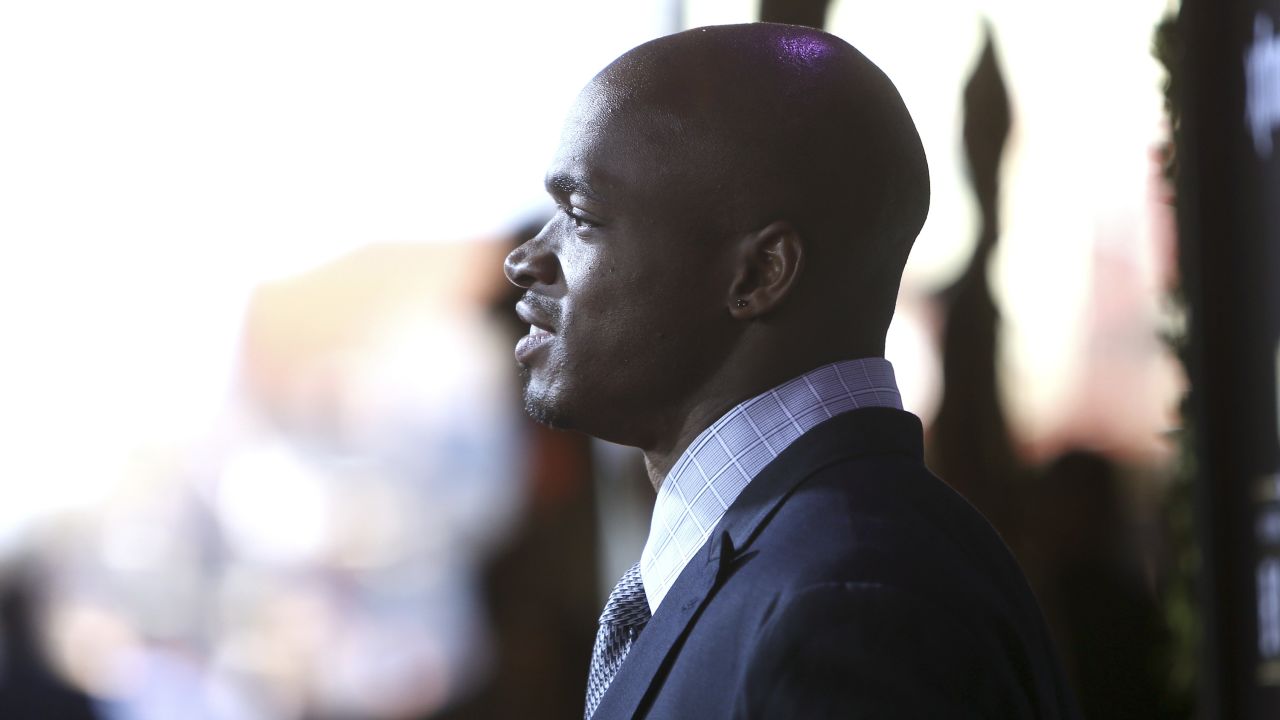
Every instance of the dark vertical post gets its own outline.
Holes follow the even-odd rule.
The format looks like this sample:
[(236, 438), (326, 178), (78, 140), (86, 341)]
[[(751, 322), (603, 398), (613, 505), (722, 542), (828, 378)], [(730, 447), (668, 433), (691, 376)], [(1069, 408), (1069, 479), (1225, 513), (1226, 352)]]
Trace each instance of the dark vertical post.
[(928, 445), (930, 467), (981, 510), (1013, 546), (1018, 545), (1010, 497), (1021, 469), (1010, 438), (998, 387), (997, 358), (1000, 316), (990, 289), (988, 265), (999, 239), (1000, 162), (1012, 124), (1012, 113), (992, 34), (988, 26), (983, 50), (964, 91), (964, 140), (970, 178), (981, 212), (981, 226), (973, 255), (960, 278), (938, 295), (945, 318), (942, 347), (943, 395)]
[(1280, 302), (1280, 148), (1276, 130), (1280, 125), (1280, 40), (1274, 32), (1280, 13), (1278, 0), (1185, 0), (1179, 27), (1186, 50), (1178, 71), (1182, 87), (1178, 203), (1181, 267), (1190, 308), (1189, 359), (1198, 461), (1197, 508), (1200, 534), (1204, 655), (1202, 659), (1204, 717), (1216, 720), (1258, 720), (1280, 718), (1280, 444), (1277, 440), (1277, 387)]
[(765, 22), (773, 22), (807, 26), (820, 29), (824, 28), (830, 0), (760, 0), (760, 21)]

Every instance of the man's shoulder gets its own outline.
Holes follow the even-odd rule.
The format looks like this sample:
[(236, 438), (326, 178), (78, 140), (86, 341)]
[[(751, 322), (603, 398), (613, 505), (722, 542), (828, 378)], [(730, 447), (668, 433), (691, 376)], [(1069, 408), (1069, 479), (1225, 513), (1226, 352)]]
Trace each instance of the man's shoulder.
[[(710, 614), (723, 606), (750, 638), (744, 653), (753, 659), (742, 684), (751, 707), (771, 709), (765, 716), (785, 716), (799, 695), (778, 689), (816, 684), (842, 713), (840, 702), (856, 699), (863, 713), (879, 698), (900, 709), (917, 708), (900, 716), (930, 716), (929, 709), (962, 698), (987, 712), (1012, 717), (1036, 715), (1032, 707), (1062, 706), (1065, 691), (1040, 611), (1016, 561), (990, 524), (968, 503), (914, 458), (891, 454), (852, 457), (824, 467), (797, 485), (760, 527), (719, 590), (725, 601), (709, 605)], [(935, 694), (927, 697), (916, 690), (930, 686)]]
[(925, 467), (918, 448), (903, 440), (912, 428), (893, 412), (878, 412), (837, 423), (764, 471), (761, 484), (744, 492), (708, 544), (705, 567), (718, 567), (709, 595), (663, 674), (650, 717), (723, 715), (727, 706), (746, 717), (1071, 717), (1064, 684), (1036, 603), (1015, 561), (995, 531), (975, 509)]
[(875, 581), (845, 581), (809, 585), (780, 603), (755, 633), (739, 688), (736, 717), (1050, 717), (1072, 717), (1064, 681), (1041, 638), (1013, 630), (1013, 626), (977, 620), (934, 596)]
[(755, 618), (761, 625), (772, 621), (775, 614), (789, 611), (797, 618), (819, 618), (818, 609), (874, 605), (880, 609), (872, 616), (885, 621), (891, 608), (902, 622), (943, 623), (955, 628), (954, 638), (1016, 636), (1039, 643), (1043, 622), (1033, 595), (1015, 559), (992, 526), (971, 505), (925, 467), (921, 461), (899, 454), (855, 456), (824, 467), (794, 486), (745, 547), (720, 592), (752, 598), (763, 608)]
[(998, 533), (974, 507), (926, 468), (920, 460), (903, 455), (885, 454), (849, 457), (816, 470), (799, 482), (760, 526), (750, 545), (762, 556), (776, 556), (781, 577), (804, 583), (881, 580), (911, 586), (918, 580), (931, 585), (955, 580), (958, 573), (995, 578), (1011, 575), (1020, 578), (1021, 573)]
[(941, 595), (951, 600), (964, 599), (998, 604), (1003, 595), (1029, 599), (1020, 570), (998, 534), (976, 509), (924, 466), (919, 420), (908, 413), (881, 407), (849, 412), (813, 429), (775, 460), (728, 511), (720, 528), (728, 529), (739, 557), (729, 584), (745, 583), (753, 595), (777, 598), (829, 583), (882, 583), (926, 597)]

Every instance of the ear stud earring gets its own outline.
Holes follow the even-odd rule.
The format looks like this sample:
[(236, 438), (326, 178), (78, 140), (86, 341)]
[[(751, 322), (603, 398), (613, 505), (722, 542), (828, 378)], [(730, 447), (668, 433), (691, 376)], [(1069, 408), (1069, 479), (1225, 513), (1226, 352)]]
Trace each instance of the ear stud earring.
[(735, 306), (739, 308), (744, 308), (748, 305), (748, 301), (744, 299), (739, 299), (735, 302)]

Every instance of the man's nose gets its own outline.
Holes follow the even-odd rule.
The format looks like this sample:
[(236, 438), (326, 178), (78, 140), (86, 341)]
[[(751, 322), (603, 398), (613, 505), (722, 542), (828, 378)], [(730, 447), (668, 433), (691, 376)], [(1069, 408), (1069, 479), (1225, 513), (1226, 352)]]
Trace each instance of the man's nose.
[(527, 289), (537, 284), (550, 285), (555, 284), (557, 273), (557, 260), (548, 247), (542, 232), (533, 238), (526, 241), (508, 254), (504, 262), (504, 272), (509, 281), (515, 285)]

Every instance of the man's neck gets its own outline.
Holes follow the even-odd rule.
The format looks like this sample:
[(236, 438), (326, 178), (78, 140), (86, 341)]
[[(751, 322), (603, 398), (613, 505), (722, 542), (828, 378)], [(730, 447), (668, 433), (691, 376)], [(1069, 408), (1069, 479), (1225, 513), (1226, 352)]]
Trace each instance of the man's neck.
[(667, 441), (643, 449), (647, 474), (656, 492), (678, 460), (693, 441), (705, 430), (739, 404), (825, 363), (814, 362), (784, 369), (776, 367), (769, 372), (756, 371), (748, 375), (730, 376), (727, 372), (719, 377), (719, 385), (705, 388), (701, 399), (684, 408), (670, 419), (666, 426), (675, 429)]
[(749, 392), (743, 393), (732, 393), (731, 398), (723, 396), (718, 400), (711, 400), (698, 404), (682, 414), (681, 418), (672, 425), (678, 429), (669, 442), (652, 448), (643, 448), (646, 470), (650, 481), (656, 492), (675, 464), (692, 442), (708, 427), (739, 403), (751, 398), (758, 393)]
[(822, 365), (846, 359), (869, 357), (883, 357), (883, 341), (879, 344), (853, 345), (842, 348), (823, 348), (822, 352), (803, 353), (765, 365), (749, 359), (761, 357), (760, 348), (746, 348), (735, 360), (731, 359), (724, 364), (724, 371), (718, 373), (695, 394), (698, 398), (671, 415), (662, 426), (675, 431), (649, 447), (642, 447), (648, 476), (656, 492), (689, 445), (706, 429), (737, 405)]

